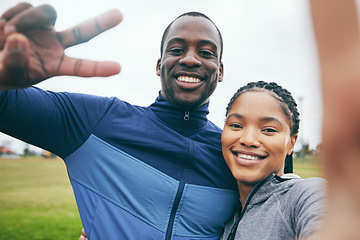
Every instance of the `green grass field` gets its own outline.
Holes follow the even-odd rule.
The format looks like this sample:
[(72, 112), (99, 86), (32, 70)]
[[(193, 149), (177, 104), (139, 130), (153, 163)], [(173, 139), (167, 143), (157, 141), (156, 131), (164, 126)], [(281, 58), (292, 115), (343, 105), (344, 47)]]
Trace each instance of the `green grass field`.
[[(19, 239), (40, 240), (78, 240), (80, 233), (82, 227), (72, 190), (63, 161), (59, 159), (27, 158), (25, 159), (0, 159), (0, 240), (15, 240)], [(302, 161), (297, 160), (294, 164), (294, 172), (304, 178), (315, 176), (321, 176), (321, 168), (317, 165), (308, 160)]]
[(312, 159), (306, 159), (302, 160), (298, 159), (294, 159), (294, 173), (298, 175), (303, 178), (314, 177), (323, 177), (323, 171), (321, 165), (314, 160)]
[(0, 159), (0, 240), (32, 239), (51, 240), (73, 240), (79, 238), (82, 226), (71, 187), (63, 161), (59, 159), (44, 160), (43, 158), (31, 158), (27, 159), (9, 160)]

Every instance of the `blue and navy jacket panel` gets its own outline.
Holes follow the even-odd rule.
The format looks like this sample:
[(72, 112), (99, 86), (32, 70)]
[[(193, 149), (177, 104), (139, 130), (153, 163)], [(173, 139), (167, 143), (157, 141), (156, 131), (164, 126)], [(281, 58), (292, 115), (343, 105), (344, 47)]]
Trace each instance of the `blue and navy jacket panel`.
[(109, 98), (79, 94), (45, 92), (37, 88), (31, 88), (24, 90), (1, 92), (0, 123), (1, 131), (53, 152), (64, 159), (73, 188), (82, 222), (89, 239), (182, 239), (219, 239), (227, 220), (231, 217), (238, 198), (236, 183), (222, 157), (220, 139), (221, 130), (207, 119), (208, 104), (192, 111), (177, 109), (160, 96), (148, 107), (134, 106), (116, 98)]

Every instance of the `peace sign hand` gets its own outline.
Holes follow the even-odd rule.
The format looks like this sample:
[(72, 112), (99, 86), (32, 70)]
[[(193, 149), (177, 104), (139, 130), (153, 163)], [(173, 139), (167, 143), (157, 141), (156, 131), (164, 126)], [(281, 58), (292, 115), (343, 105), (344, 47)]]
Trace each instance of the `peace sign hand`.
[(56, 13), (52, 6), (46, 5), (34, 7), (26, 3), (22, 3), (5, 12), (0, 18), (0, 90), (7, 89), (24, 88), (32, 85), (54, 76), (65, 75), (85, 77), (104, 77), (113, 75), (120, 72), (120, 64), (113, 62), (102, 62), (80, 59), (69, 57), (64, 54), (64, 50), (69, 47), (86, 42), (101, 33), (115, 26), (121, 22), (122, 16), (118, 10), (112, 10), (64, 31), (58, 32), (54, 31), (54, 26), (56, 19)]

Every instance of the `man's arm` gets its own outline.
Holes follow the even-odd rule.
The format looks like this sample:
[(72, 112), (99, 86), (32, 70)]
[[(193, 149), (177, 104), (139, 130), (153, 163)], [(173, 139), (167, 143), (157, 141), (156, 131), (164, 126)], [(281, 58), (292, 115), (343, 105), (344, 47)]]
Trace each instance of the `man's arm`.
[(325, 224), (322, 230), (320, 239), (360, 239), (360, 138), (360, 47), (358, 17), (354, 0), (311, 0), (311, 6), (315, 33), (317, 41), (321, 72), (324, 107), (323, 136), (323, 147), (326, 177), (329, 183), (329, 210), (325, 219)]
[(46, 5), (34, 7), (26, 3), (21, 3), (2, 14), (0, 18), (0, 90), (9, 89), (25, 88), (54, 76), (62, 75), (66, 75), (86, 77), (104, 77), (113, 75), (119, 73), (120, 69), (120, 64), (113, 62), (99, 62), (69, 57), (64, 54), (64, 50), (68, 47), (83, 43), (103, 32), (115, 26), (121, 22), (122, 16), (118, 10), (112, 10), (73, 27), (64, 31), (58, 32), (54, 31), (54, 26), (56, 19), (56, 13), (52, 6)]

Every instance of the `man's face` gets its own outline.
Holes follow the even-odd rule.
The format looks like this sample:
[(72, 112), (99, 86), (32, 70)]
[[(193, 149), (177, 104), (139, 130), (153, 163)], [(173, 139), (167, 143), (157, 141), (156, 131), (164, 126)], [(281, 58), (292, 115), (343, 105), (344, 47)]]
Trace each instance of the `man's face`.
[(184, 109), (192, 109), (198, 107), (207, 102), (210, 96), (216, 88), (218, 82), (222, 82), (223, 72), (223, 65), (220, 61), (220, 52), (221, 44), (219, 35), (215, 26), (208, 20), (202, 17), (185, 16), (176, 20), (170, 28), (168, 34), (165, 39), (163, 49), (164, 49), (162, 57), (158, 60), (157, 67), (157, 73), (160, 77), (162, 86), (161, 95), (174, 105)]

